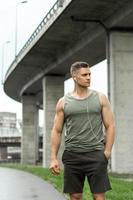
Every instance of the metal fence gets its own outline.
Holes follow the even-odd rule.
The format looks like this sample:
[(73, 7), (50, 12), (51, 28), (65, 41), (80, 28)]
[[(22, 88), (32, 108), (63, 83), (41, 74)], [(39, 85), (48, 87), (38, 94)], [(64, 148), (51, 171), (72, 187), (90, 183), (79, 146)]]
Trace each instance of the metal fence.
[(63, 7), (64, 0), (57, 0), (56, 2), (50, 10), (46, 15), (44, 18), (32, 34), (28, 40), (20, 51), (17, 56), (20, 56), (31, 43), (42, 29), (47, 23), (50, 19), (56, 12), (58, 9), (58, 8)]

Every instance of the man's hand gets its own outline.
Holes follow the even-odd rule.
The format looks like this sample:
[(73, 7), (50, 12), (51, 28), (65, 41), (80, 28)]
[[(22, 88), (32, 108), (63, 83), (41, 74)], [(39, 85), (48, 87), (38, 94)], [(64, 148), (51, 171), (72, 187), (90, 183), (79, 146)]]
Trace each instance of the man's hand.
[(111, 153), (111, 152), (106, 150), (105, 149), (104, 154), (108, 161), (109, 157), (110, 159)]
[(58, 160), (54, 159), (56, 160), (52, 160), (51, 162), (50, 169), (53, 175), (59, 175), (60, 173), (60, 168)]

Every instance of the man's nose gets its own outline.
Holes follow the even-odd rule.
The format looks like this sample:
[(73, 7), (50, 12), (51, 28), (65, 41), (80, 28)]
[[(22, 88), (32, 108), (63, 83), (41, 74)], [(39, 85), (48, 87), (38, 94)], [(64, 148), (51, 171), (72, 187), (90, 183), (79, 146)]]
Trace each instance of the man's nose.
[(88, 75), (87, 78), (87, 80), (90, 80), (90, 75)]

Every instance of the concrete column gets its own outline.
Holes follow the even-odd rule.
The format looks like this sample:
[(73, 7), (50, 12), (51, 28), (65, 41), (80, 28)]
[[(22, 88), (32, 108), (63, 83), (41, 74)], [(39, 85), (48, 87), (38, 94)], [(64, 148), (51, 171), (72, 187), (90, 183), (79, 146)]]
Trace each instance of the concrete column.
[(7, 147), (5, 146), (1, 147), (0, 148), (0, 160), (4, 160), (7, 159)]
[(110, 78), (109, 76), (110, 90), (110, 98), (113, 108), (115, 116), (116, 124), (116, 139), (113, 151), (112, 160), (112, 171), (120, 173), (133, 173), (133, 33), (131, 32), (111, 31), (109, 41), (109, 50), (110, 54), (109, 57), (110, 63), (109, 70)]
[(23, 114), (23, 121), (22, 138), (22, 147), (21, 160), (22, 164), (36, 164), (36, 162), (38, 159), (38, 136), (39, 138), (38, 129), (38, 109), (36, 105), (36, 97), (33, 95), (29, 96), (25, 95), (22, 96)]
[[(51, 129), (52, 129), (55, 112), (56, 102), (57, 104), (58, 99), (62, 97), (64, 94), (64, 77), (58, 76), (45, 76), (43, 80), (43, 99), (44, 117), (44, 128), (43, 145), (43, 166), (45, 167), (49, 167), (50, 161), (50, 145)], [(62, 150), (64, 146), (63, 140), (63, 136), (62, 139), (62, 143), (59, 154), (59, 161), (61, 158)]]

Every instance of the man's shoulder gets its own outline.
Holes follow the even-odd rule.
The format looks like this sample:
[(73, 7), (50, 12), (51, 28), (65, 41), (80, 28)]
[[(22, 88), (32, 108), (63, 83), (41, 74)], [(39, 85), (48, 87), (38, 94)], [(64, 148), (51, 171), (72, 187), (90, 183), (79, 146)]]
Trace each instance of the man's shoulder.
[(63, 96), (57, 101), (61, 103), (64, 102), (65, 96)]
[(96, 94), (100, 97), (104, 97), (107, 96), (103, 93), (99, 91), (93, 89), (92, 92)]
[(106, 100), (107, 102), (108, 97), (103, 93), (99, 91), (95, 90), (92, 90), (94, 94), (98, 95), (99, 100), (101, 105), (103, 105)]
[(65, 109), (64, 108), (64, 96), (60, 98), (58, 99), (60, 100), (58, 100), (56, 108), (59, 110)]

